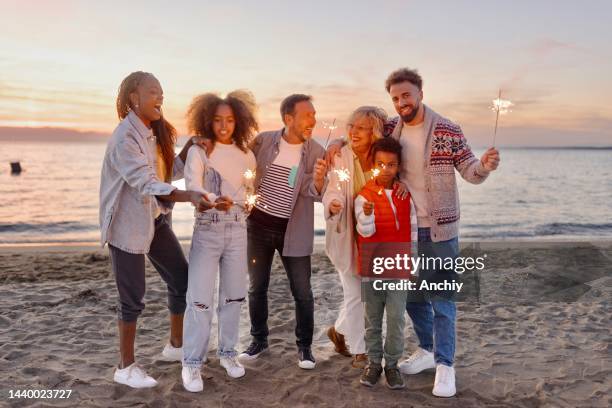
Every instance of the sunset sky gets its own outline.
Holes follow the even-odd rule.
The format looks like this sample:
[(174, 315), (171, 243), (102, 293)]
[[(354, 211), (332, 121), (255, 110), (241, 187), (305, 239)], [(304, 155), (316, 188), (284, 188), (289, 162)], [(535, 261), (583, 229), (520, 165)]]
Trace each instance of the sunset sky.
[(280, 128), (278, 105), (284, 96), (297, 92), (313, 94), (319, 122), (318, 134), (325, 134), (322, 123), (336, 118), (341, 126), (352, 109), (365, 104), (382, 106), (390, 113), (395, 113), (383, 85), (388, 73), (401, 66), (417, 68), (424, 78), (425, 102), (440, 113), (461, 124), (472, 145), (488, 145), (496, 115), (489, 108), (501, 86), (505, 97), (515, 103), (511, 113), (501, 118), (500, 145), (612, 145), (612, 28), (612, 2), (604, 1), (377, 1), (230, 2), (188, 1), (0, 1), (0, 127), (54, 127), (111, 132), (117, 122), (114, 103), (119, 82), (134, 69), (153, 72), (162, 83), (165, 95), (164, 109), (167, 117), (184, 135), (184, 114), (191, 99), (199, 93), (209, 91), (227, 92), (237, 88), (251, 89), (260, 104), (259, 118), (263, 129)]

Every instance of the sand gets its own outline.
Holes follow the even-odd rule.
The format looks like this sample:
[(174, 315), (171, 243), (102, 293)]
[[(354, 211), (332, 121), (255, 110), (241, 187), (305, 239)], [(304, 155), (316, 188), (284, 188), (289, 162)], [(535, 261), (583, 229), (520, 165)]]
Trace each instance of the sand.
[[(215, 357), (216, 335), (204, 371), (205, 391), (199, 395), (182, 390), (179, 364), (157, 359), (167, 339), (168, 326), (164, 285), (149, 263), (147, 267), (146, 307), (139, 324), (136, 347), (138, 360), (160, 384), (152, 390), (135, 390), (112, 382), (113, 369), (118, 360), (116, 326), (116, 291), (106, 251), (93, 247), (61, 248), (41, 247), (0, 249), (0, 405), (23, 406), (155, 406), (224, 406), (233, 407), (274, 406), (385, 407), (389, 406), (466, 407), (478, 406), (555, 407), (609, 407), (612, 376), (610, 321), (612, 289), (611, 266), (612, 243), (529, 243), (470, 245), (462, 250), (464, 254), (487, 253), (487, 268), (477, 275), (465, 274), (466, 289), (458, 308), (456, 368), (458, 392), (456, 398), (442, 399), (431, 396), (434, 371), (406, 377), (406, 390), (389, 391), (382, 381), (372, 390), (358, 384), (360, 370), (351, 367), (349, 358), (335, 354), (324, 332), (334, 321), (342, 297), (338, 277), (320, 247), (313, 257), (313, 289), (315, 296), (315, 332), (313, 350), (318, 363), (315, 371), (303, 371), (296, 366), (293, 301), (279, 259), (275, 260), (270, 292), (270, 354), (248, 365), (246, 377), (236, 380), (228, 378)], [(69, 400), (8, 399), (10, 389), (72, 389)], [(249, 343), (247, 305), (241, 319), (241, 349)], [(416, 349), (416, 341), (408, 318), (405, 356)]]

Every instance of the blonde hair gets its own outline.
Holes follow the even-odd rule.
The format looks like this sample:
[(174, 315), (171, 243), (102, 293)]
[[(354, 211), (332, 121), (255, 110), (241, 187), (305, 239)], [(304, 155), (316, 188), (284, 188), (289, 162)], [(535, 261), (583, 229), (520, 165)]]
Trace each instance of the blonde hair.
[(385, 111), (381, 108), (373, 106), (361, 106), (354, 110), (349, 117), (347, 123), (347, 135), (355, 121), (364, 118), (368, 119), (373, 124), (373, 138), (372, 143), (377, 140), (383, 137), (384, 125), (388, 117)]

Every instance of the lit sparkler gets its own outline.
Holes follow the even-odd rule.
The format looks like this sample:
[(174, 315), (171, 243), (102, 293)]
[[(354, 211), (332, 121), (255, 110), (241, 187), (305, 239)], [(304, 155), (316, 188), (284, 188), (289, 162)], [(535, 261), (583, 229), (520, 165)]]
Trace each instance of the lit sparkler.
[(341, 182), (348, 182), (350, 179), (350, 171), (346, 168), (339, 168), (341, 169), (336, 169), (332, 170), (336, 173), (338, 179), (337, 182), (336, 186), (338, 190), (341, 190), (340, 183)]
[(260, 195), (254, 194), (248, 194), (246, 197), (245, 201), (245, 205), (250, 208), (251, 207), (252, 207), (256, 204), (258, 196)]
[(494, 105), (490, 108), (496, 112), (496, 118), (493, 139), (493, 148), (495, 145), (496, 135), (498, 127), (498, 123), (500, 114), (504, 115), (512, 111), (510, 109), (514, 104), (510, 101), (501, 99), (501, 88), (499, 91), (498, 98), (492, 101)]
[(326, 122), (324, 122), (324, 128), (329, 129), (329, 131), (325, 146), (326, 151), (327, 149), (332, 132), (338, 127), (335, 125), (336, 119), (334, 118), (332, 123), (330, 124)]

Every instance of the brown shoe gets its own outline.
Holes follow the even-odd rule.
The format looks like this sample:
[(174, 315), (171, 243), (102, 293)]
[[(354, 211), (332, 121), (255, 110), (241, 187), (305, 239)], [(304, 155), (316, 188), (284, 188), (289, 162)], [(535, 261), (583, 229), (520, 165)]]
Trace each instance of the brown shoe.
[(327, 335), (335, 347), (335, 351), (340, 354), (347, 357), (351, 357), (353, 355), (349, 351), (346, 345), (345, 341), (344, 336), (336, 331), (334, 326), (332, 326), (327, 330)]
[(357, 354), (353, 356), (353, 359), (351, 364), (353, 368), (357, 368), (362, 369), (367, 365), (368, 359), (367, 354)]

